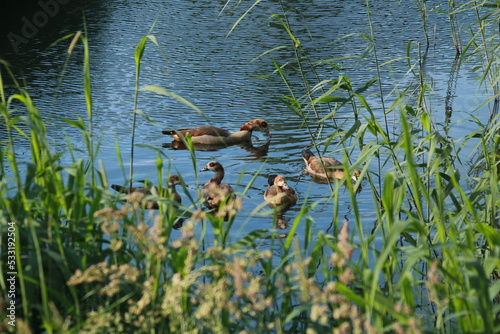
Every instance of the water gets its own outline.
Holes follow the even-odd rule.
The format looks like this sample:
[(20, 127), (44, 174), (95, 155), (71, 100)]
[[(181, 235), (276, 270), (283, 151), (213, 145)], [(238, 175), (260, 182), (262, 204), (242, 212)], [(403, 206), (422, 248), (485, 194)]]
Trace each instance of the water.
[[(282, 11), (277, 3), (266, 1), (260, 4), (227, 36), (232, 26), (247, 8), (245, 3), (234, 9), (232, 4), (221, 14), (225, 1), (151, 1), (143, 3), (91, 1), (75, 1), (61, 5), (57, 14), (16, 52), (10, 43), (2, 43), (1, 54), (12, 63), (14, 71), (23, 77), (35, 103), (49, 122), (48, 131), (56, 149), (64, 149), (65, 137), (70, 138), (76, 149), (86, 149), (81, 134), (58, 118), (87, 117), (82, 85), (82, 47), (78, 47), (69, 62), (60, 86), (59, 82), (69, 40), (47, 49), (56, 39), (82, 28), (81, 9), (85, 11), (90, 46), (95, 135), (102, 141), (99, 158), (106, 168), (110, 183), (122, 184), (126, 181), (117, 163), (115, 141), (119, 143), (124, 161), (128, 170), (135, 76), (134, 49), (140, 39), (151, 31), (161, 46), (148, 42), (142, 63), (140, 87), (155, 83), (187, 99), (201, 109), (214, 125), (236, 130), (251, 119), (262, 118), (268, 121), (273, 136), (267, 155), (260, 156), (236, 146), (214, 151), (196, 151), (196, 160), (198, 172), (208, 161), (217, 160), (227, 169), (225, 181), (241, 192), (258, 170), (262, 169), (243, 202), (244, 206), (237, 219), (232, 238), (237, 238), (252, 230), (272, 227), (272, 218), (250, 213), (261, 204), (268, 174), (283, 174), (299, 196), (299, 203), (285, 214), (285, 219), (293, 219), (306, 199), (310, 203), (317, 201), (324, 202), (309, 213), (316, 231), (331, 230), (333, 206), (328, 185), (312, 183), (309, 176), (301, 174), (304, 166), (300, 151), (310, 145), (311, 139), (301, 122), (277, 97), (290, 94), (277, 74), (264, 79), (258, 77), (275, 71), (269, 55), (258, 58), (262, 53), (279, 46), (288, 46), (271, 54), (282, 65), (293, 58), (289, 37), (285, 30), (272, 26), (278, 21), (270, 16)], [(286, 7), (294, 32), (313, 61), (351, 56), (359, 57), (369, 44), (358, 33), (369, 35), (365, 1), (349, 1), (335, 2), (324, 0), (288, 2)], [(189, 151), (161, 148), (170, 138), (161, 134), (160, 130), (208, 124), (203, 116), (173, 99), (145, 91), (140, 91), (138, 108), (152, 118), (156, 125), (139, 117), (136, 132), (136, 145), (134, 164), (135, 178), (156, 180), (155, 171), (156, 150), (161, 150), (167, 157), (165, 164), (171, 163), (172, 173), (182, 174), (192, 196), (211, 176), (210, 172), (200, 173), (198, 184)], [(472, 113), (482, 121), (487, 122), (488, 110), (472, 110), (482, 101), (469, 64), (463, 64), (454, 80), (450, 81), (455, 51), (447, 17), (431, 12), (428, 22), (431, 42), (425, 66), (426, 76), (433, 88), (432, 108), (436, 122), (445, 126), (445, 102), (449, 85), (454, 85), (455, 96), (451, 103), (453, 112), (449, 135), (456, 140), (477, 129), (472, 122), (456, 122)], [(425, 43), (417, 8), (407, 9), (412, 5), (373, 1), (371, 11), (380, 63), (406, 55), (406, 44), (412, 42), (412, 57), (417, 55), (416, 42)], [(386, 96), (396, 87), (404, 88), (418, 79), (408, 72), (407, 60), (401, 59), (382, 68), (381, 78)], [(372, 56), (366, 59), (334, 60), (349, 77), (355, 88), (378, 75)], [(362, 213), (365, 235), (370, 235), (374, 220), (372, 191), (363, 191), (356, 197)], [(340, 222), (345, 219), (354, 220), (348, 192), (341, 189), (338, 209)], [(381, 120), (383, 114), (376, 86), (366, 92), (368, 101)], [(340, 74), (324, 63), (317, 67), (321, 80), (336, 78)], [(284, 68), (294, 89), (300, 93), (300, 79), (297, 72)], [(338, 112), (348, 129), (354, 120), (347, 109)], [(265, 145), (265, 138), (258, 133), (254, 146)], [(472, 23), (474, 18), (463, 12), (462, 24)], [(21, 151), (27, 144), (21, 137), (18, 144)], [(378, 170), (374, 159), (368, 170)], [(339, 41), (343, 35), (357, 34)], [(466, 159), (472, 148), (463, 152)], [(400, 124), (390, 123), (397, 130)]]

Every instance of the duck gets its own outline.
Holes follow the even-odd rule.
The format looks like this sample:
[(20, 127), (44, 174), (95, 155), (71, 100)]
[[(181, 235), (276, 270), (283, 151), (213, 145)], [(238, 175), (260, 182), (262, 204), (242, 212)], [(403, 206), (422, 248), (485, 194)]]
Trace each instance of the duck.
[(201, 191), (201, 196), (205, 199), (204, 203), (207, 208), (211, 210), (218, 211), (221, 204), (227, 197), (232, 195), (234, 191), (230, 185), (226, 183), (222, 183), (224, 176), (224, 170), (223, 165), (216, 161), (210, 161), (201, 170), (201, 172), (208, 171), (212, 171), (216, 173), (203, 187)]
[[(127, 187), (119, 185), (113, 184), (112, 183), (111, 188), (120, 193), (126, 194), (130, 195), (136, 193), (146, 195), (151, 195), (155, 193), (163, 197), (168, 197), (168, 194), (171, 192), (173, 201), (181, 204), (182, 200), (180, 194), (176, 191), (175, 186), (181, 184), (179, 175), (171, 175), (168, 180), (168, 190), (164, 191), (160, 194), (158, 187), (154, 186), (148, 181), (141, 181), (145, 183), (144, 187)], [(146, 202), (148, 208), (153, 209), (158, 209), (160, 204), (156, 201), (151, 200)], [(130, 199), (127, 197), (127, 201)]]
[[(345, 172), (343, 166), (341, 162), (333, 158), (325, 157), (319, 157), (314, 155), (310, 149), (304, 149), (302, 152), (302, 156), (305, 162), (307, 171), (311, 176), (321, 178), (334, 178), (340, 180), (344, 178)], [(357, 181), (361, 173), (361, 170), (355, 170), (352, 177), (353, 181)]]
[(296, 203), (298, 198), (295, 192), (287, 183), (283, 175), (271, 175), (268, 179), (268, 187), (263, 195), (264, 199), (268, 204), (268, 206), (273, 207), (280, 208), (280, 212), (287, 210)]
[(202, 126), (196, 127), (162, 131), (163, 134), (170, 135), (174, 138), (174, 141), (182, 141), (182, 137), (186, 137), (189, 133), (194, 144), (216, 145), (220, 144), (231, 145), (251, 141), (252, 132), (255, 130), (263, 131), (268, 137), (272, 137), (269, 131), (268, 123), (262, 119), (255, 119), (246, 123), (236, 132), (231, 131), (217, 127), (209, 126)]

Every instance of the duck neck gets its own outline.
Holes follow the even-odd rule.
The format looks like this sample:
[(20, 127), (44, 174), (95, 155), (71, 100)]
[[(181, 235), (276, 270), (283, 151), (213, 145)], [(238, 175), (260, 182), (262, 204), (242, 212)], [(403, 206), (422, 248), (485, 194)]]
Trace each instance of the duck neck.
[(246, 131), (251, 133), (253, 131), (254, 127), (252, 121), (245, 123), (240, 129), (240, 131)]
[(232, 142), (248, 141), (251, 139), (252, 131), (253, 130), (239, 130), (241, 131), (231, 133), (230, 138), (230, 139), (225, 142), (231, 143)]
[(210, 179), (210, 182), (213, 183), (220, 184), (222, 181), (224, 177), (224, 170), (223, 169), (215, 171), (215, 175)]
[(283, 192), (283, 190), (282, 186), (275, 185), (276, 193), (279, 194)]

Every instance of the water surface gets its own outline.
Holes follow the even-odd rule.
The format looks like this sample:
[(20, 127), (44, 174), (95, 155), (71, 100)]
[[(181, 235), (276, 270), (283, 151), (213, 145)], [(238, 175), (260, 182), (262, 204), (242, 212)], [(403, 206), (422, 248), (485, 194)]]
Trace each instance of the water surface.
[[(2, 55), (12, 63), (14, 71), (25, 80), (28, 89), (43, 116), (49, 121), (48, 131), (56, 149), (64, 149), (67, 136), (76, 149), (86, 150), (81, 134), (59, 119), (87, 116), (82, 86), (82, 49), (78, 47), (69, 62), (61, 80), (69, 40), (47, 49), (54, 40), (82, 28), (81, 9), (84, 9), (90, 43), (94, 117), (94, 133), (101, 143), (99, 156), (107, 170), (109, 182), (120, 184), (126, 182), (117, 161), (115, 145), (117, 141), (128, 170), (135, 76), (134, 49), (141, 38), (149, 33), (155, 36), (161, 47), (148, 42), (141, 68), (140, 87), (155, 83), (187, 99), (203, 111), (209, 122), (202, 115), (173, 99), (145, 91), (140, 91), (138, 108), (153, 119), (154, 123), (138, 117), (134, 164), (135, 178), (156, 180), (155, 163), (159, 149), (166, 154), (165, 166), (182, 176), (190, 187), (188, 191), (195, 197), (201, 185), (211, 177), (211, 173), (197, 173), (208, 161), (217, 160), (226, 167), (226, 180), (238, 191), (242, 191), (260, 169), (259, 174), (243, 201), (244, 207), (238, 216), (232, 237), (237, 238), (251, 230), (272, 227), (272, 217), (251, 214), (261, 204), (268, 174), (283, 174), (299, 195), (299, 203), (287, 213), (284, 218), (293, 219), (303, 203), (322, 202), (309, 213), (316, 231), (331, 231), (334, 210), (338, 210), (339, 223), (345, 219), (354, 220), (348, 192), (342, 188), (337, 209), (329, 198), (331, 191), (328, 185), (314, 183), (309, 176), (303, 174), (304, 165), (300, 152), (312, 142), (300, 119), (277, 98), (290, 93), (277, 74), (262, 78), (275, 70), (270, 55), (258, 58), (262, 53), (279, 46), (288, 46), (271, 54), (282, 65), (294, 57), (287, 31), (276, 27), (272, 14), (281, 14), (282, 10), (276, 2), (262, 2), (228, 35), (232, 26), (247, 8), (246, 3), (234, 8), (232, 3), (221, 13), (225, 1), (157, 1), (146, 2), (110, 1), (71, 2), (16, 53), (7, 43), (2, 46)], [(360, 34), (370, 34), (364, 1), (336, 1), (288, 1), (285, 10), (296, 35), (312, 61), (329, 58), (340, 67), (339, 71), (326, 64), (317, 65), (319, 80), (335, 79), (341, 74), (348, 75), (355, 89), (378, 75), (373, 57), (359, 59), (369, 44)], [(452, 69), (455, 52), (447, 17), (431, 11), (428, 23), (431, 40), (424, 67), (426, 80), (431, 84), (433, 118), (443, 126), (449, 126), (449, 136), (457, 140), (477, 128), (472, 122), (457, 122), (472, 114), (487, 123), (488, 110), (473, 110), (482, 100), (471, 66), (465, 64), (455, 73)], [(267, 119), (273, 135), (267, 155), (260, 156), (236, 146), (214, 151), (197, 151), (194, 168), (188, 151), (162, 147), (172, 141), (161, 133), (162, 129), (211, 124), (237, 131), (245, 122), (257, 118)], [(411, 52), (414, 62), (419, 51), (416, 45), (425, 43), (419, 11), (409, 3), (372, 1), (371, 10), (379, 63), (406, 56), (407, 44), (412, 43)], [(408, 72), (407, 60), (401, 59), (383, 67), (380, 73), (384, 96), (418, 81), (418, 76)], [(356, 196), (361, 210), (365, 235), (370, 235), (374, 219), (372, 191), (363, 191)], [(378, 89), (375, 85), (366, 94), (367, 100), (383, 124), (383, 111)], [(336, 123), (348, 128), (355, 122), (351, 109), (347, 107), (338, 113)], [(300, 75), (289, 67), (284, 69), (294, 90), (302, 95)], [(463, 12), (460, 22), (465, 25), (473, 22), (474, 18)], [(400, 125), (389, 115), (390, 126), (397, 134)], [(253, 145), (265, 145), (265, 138), (258, 133)], [(351, 142), (353, 162), (358, 154), (357, 143)], [(377, 161), (372, 160), (368, 170), (378, 172)], [(445, 102), (452, 110), (451, 120), (446, 117)], [(19, 138), (19, 153), (28, 144)], [(334, 129), (326, 129), (321, 138), (327, 138)], [(343, 159), (341, 150), (334, 155), (339, 160)], [(464, 159), (470, 154), (470, 148), (463, 151)], [(341, 149), (333, 144), (327, 152)], [(454, 92), (450, 100), (450, 84)], [(62, 157), (69, 164), (70, 156)], [(325, 116), (329, 110), (319, 110)], [(347, 56), (356, 58), (338, 60)]]

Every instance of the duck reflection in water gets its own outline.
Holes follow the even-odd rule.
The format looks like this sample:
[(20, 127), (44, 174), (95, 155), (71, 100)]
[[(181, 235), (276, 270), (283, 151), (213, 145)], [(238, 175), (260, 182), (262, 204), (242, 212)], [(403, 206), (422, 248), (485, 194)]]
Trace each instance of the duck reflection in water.
[(289, 225), (289, 219), (284, 219), (283, 217), (283, 213), (278, 213), (276, 217), (275, 225), (277, 229), (287, 229)]
[[(326, 184), (333, 183), (333, 180), (316, 176), (311, 176), (311, 180), (316, 183), (319, 184)], [(356, 189), (355, 187), (355, 193), (358, 194), (362, 191), (362, 186), (360, 183), (359, 185)], [(347, 181), (346, 181), (342, 184), (345, 186)], [(307, 172), (306, 173), (307, 175)]]
[[(243, 142), (236, 144), (199, 144), (193, 143), (193, 149), (199, 151), (215, 151), (226, 148), (229, 146), (236, 145), (249, 152), (256, 158), (262, 157), (266, 156), (269, 150), (270, 142), (269, 138), (264, 145), (256, 147), (252, 145), (252, 141)], [(166, 143), (161, 146), (167, 148), (171, 148), (175, 150), (187, 150), (188, 148), (184, 142), (175, 140), (170, 143)]]

